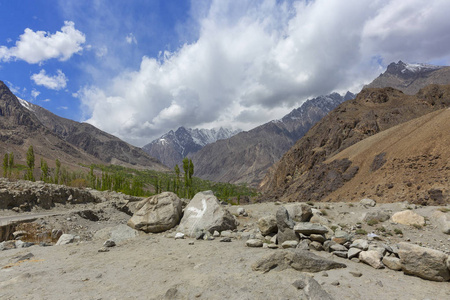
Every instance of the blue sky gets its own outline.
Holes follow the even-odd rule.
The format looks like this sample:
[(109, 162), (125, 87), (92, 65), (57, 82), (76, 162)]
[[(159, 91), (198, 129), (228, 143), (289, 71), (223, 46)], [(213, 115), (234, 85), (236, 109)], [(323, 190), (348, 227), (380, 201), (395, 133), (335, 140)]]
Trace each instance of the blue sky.
[(280, 118), (308, 98), (333, 92), (358, 91), (382, 72), (389, 63), (398, 60), (446, 65), (450, 63), (450, 2), (445, 0), (424, 1), (420, 0), (348, 0), (285, 1), (281, 0), (156, 1), (56, 0), (11, 1), (0, 0), (0, 78), (21, 98), (43, 107), (58, 115), (78, 121), (85, 121), (140, 147), (168, 131), (182, 126), (202, 128), (229, 127), (247, 130), (272, 119)]

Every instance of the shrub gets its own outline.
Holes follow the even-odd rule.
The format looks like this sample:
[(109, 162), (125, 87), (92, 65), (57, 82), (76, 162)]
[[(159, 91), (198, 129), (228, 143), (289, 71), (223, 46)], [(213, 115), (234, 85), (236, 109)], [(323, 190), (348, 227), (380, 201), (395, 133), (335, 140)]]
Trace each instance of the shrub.
[(367, 221), (367, 225), (372, 226), (373, 226), (379, 223), (379, 221), (374, 219), (371, 219)]

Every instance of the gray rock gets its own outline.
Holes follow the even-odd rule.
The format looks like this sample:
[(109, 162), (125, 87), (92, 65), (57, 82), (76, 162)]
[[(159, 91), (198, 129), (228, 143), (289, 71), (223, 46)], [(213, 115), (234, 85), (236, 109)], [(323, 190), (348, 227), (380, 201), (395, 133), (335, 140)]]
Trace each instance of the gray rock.
[(109, 252), (110, 250), (108, 248), (104, 247), (101, 248), (97, 251), (101, 253), (104, 252)]
[(337, 229), (334, 234), (333, 240), (336, 242), (340, 244), (343, 244), (351, 240), (353, 237), (351, 234), (345, 231)]
[(220, 232), (227, 230), (232, 230), (236, 228), (238, 223), (232, 214), (225, 208), (221, 206), (211, 190), (203, 192), (197, 193), (184, 210), (184, 215), (177, 230), (184, 233), (188, 236), (193, 236), (197, 230), (204, 230), (212, 233), (216, 230)]
[(220, 233), (218, 231), (214, 231), (213, 233), (213, 237), (220, 237)]
[(106, 240), (103, 245), (105, 247), (112, 247), (116, 246), (116, 244), (114, 240), (108, 239), (110, 240)]
[(440, 211), (435, 211), (437, 212), (433, 213), (433, 217), (436, 221), (442, 233), (450, 235), (450, 214), (447, 213), (447, 214)]
[(331, 251), (330, 247), (333, 245), (337, 244), (337, 243), (331, 240), (327, 240), (323, 243), (323, 247), (325, 251), (329, 252)]
[(306, 299), (317, 300), (334, 300), (334, 299), (330, 294), (326, 292), (323, 288), (314, 278), (310, 278), (307, 285), (305, 289), (304, 289), (308, 298)]
[(376, 205), (376, 201), (368, 198), (363, 198), (365, 199), (360, 200), (360, 204), (366, 206), (374, 207)]
[(360, 272), (355, 272), (351, 271), (349, 272), (352, 276), (357, 277), (361, 277), (362, 275), (362, 273)]
[(346, 253), (347, 249), (345, 246), (335, 243), (337, 244), (334, 244), (330, 246), (330, 250), (331, 252), (338, 251), (345, 251)]
[(268, 235), (272, 233), (277, 233), (278, 230), (277, 225), (277, 221), (275, 216), (267, 216), (260, 218), (257, 223), (258, 225), (259, 230), (260, 230), (262, 235)]
[(334, 253), (332, 254), (342, 258), (347, 258), (348, 256), (348, 251), (335, 251), (331, 253)]
[(140, 234), (139, 233), (138, 231), (124, 224), (121, 224), (111, 228), (110, 239), (114, 240), (116, 243), (120, 243), (123, 241), (131, 239), (136, 237)]
[(316, 241), (312, 241), (309, 245), (309, 248), (316, 251), (322, 251), (324, 250), (322, 244)]
[(51, 236), (52, 240), (56, 240), (60, 238), (63, 233), (64, 232), (60, 229), (52, 229)]
[(272, 249), (277, 249), (280, 247), (278, 245), (274, 244), (269, 244), (268, 243), (267, 248)]
[(296, 224), (295, 223), (294, 230), (295, 232), (300, 233), (307, 235), (316, 234), (324, 234), (328, 232), (327, 228), (319, 224), (306, 222), (300, 222)]
[(221, 237), (232, 237), (232, 232), (228, 230), (223, 231), (221, 233)]
[(301, 240), (297, 246), (297, 249), (302, 250), (309, 250), (310, 248), (309, 244), (310, 246), (309, 240)]
[(339, 268), (346, 268), (345, 264), (340, 263), (325, 259), (308, 251), (296, 249), (291, 249), (287, 250), (281, 250), (271, 253), (271, 254), (260, 259), (251, 266), (254, 271), (260, 271), (267, 272), (271, 270), (283, 270), (291, 267), (296, 270), (303, 272), (317, 272)]
[(298, 280), (294, 281), (292, 285), (296, 288), (299, 289), (304, 289), (306, 286), (307, 285), (305, 281), (303, 280)]
[(295, 222), (294, 221), (290, 219), (288, 212), (285, 207), (281, 206), (282, 207), (279, 207), (276, 214), (276, 218), (278, 230), (277, 237), (278, 244), (282, 244), (285, 241), (290, 240), (294, 240), (299, 241), (300, 239), (299, 237), (294, 231)]
[(288, 212), (290, 219), (291, 219), (296, 222), (308, 222), (311, 218), (313, 214), (312, 211), (311, 207), (307, 204), (303, 203), (294, 203), (296, 204), (291, 204), (285, 205), (285, 207)]
[(390, 219), (390, 214), (384, 211), (380, 210), (374, 210), (376, 211), (372, 211), (364, 213), (362, 219), (363, 222), (383, 222)]
[(350, 246), (350, 248), (357, 248), (365, 251), (368, 250), (369, 246), (369, 244), (367, 240), (361, 239), (355, 239)]
[(380, 252), (373, 250), (367, 250), (369, 251), (364, 251), (360, 252), (359, 256), (359, 260), (371, 266), (376, 269), (380, 269), (385, 267), (384, 266), (381, 261), (382, 257), (383, 257)]
[(75, 236), (71, 234), (62, 234), (58, 240), (56, 244), (57, 245), (64, 245), (69, 244), (74, 242), (75, 238)]
[(179, 232), (175, 234), (174, 239), (184, 239), (185, 236), (186, 235), (180, 232)]
[(296, 248), (299, 243), (300, 242), (293, 240), (295, 241), (287, 241), (283, 242), (281, 246), (286, 249), (287, 248)]
[(263, 242), (261, 240), (257, 239), (250, 239), (246, 241), (246, 246), (249, 247), (261, 247), (263, 246)]
[(444, 253), (440, 251), (419, 246), (404, 242), (402, 242), (398, 244), (399, 246), (399, 255), (402, 268), (405, 274), (413, 275), (425, 279), (435, 281), (446, 281), (450, 280), (450, 272), (447, 263), (448, 256)]
[(348, 251), (348, 259), (351, 259), (355, 257), (359, 257), (359, 253), (363, 251), (362, 250), (358, 248), (350, 248)]
[(232, 241), (231, 238), (227, 237), (223, 237), (225, 238), (220, 239), (220, 242), (231, 242)]
[(313, 241), (315, 241), (320, 243), (324, 243), (326, 239), (324, 235), (320, 234), (312, 234), (308, 237)]
[(150, 197), (138, 203), (137, 207), (138, 211), (134, 213), (132, 218), (127, 223), (127, 225), (134, 229), (143, 231), (147, 233), (159, 233), (170, 229), (176, 226), (180, 220), (182, 213), (182, 202), (177, 195), (171, 192), (163, 192), (163, 193)]
[(392, 270), (401, 270), (402, 268), (401, 263), (399, 258), (395, 257), (391, 257), (385, 256), (382, 260), (383, 264), (388, 268)]

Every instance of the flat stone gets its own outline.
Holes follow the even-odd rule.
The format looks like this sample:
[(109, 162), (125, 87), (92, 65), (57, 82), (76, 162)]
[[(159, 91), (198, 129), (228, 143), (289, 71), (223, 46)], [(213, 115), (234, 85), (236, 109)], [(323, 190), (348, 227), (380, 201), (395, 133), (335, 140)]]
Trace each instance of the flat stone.
[(366, 206), (374, 207), (376, 205), (376, 201), (368, 198), (363, 198), (365, 199), (360, 200), (360, 204)]
[(231, 238), (227, 237), (221, 239), (218, 241), (223, 242), (231, 242)]
[(348, 254), (348, 252), (346, 251), (335, 251), (331, 253), (334, 253), (332, 254), (342, 258), (347, 258)]
[(340, 244), (336, 244), (338, 243), (332, 245), (331, 244), (330, 249), (332, 252), (337, 251), (347, 251), (348, 249), (344, 246)]
[(420, 226), (424, 226), (425, 224), (425, 220), (423, 216), (421, 216), (414, 212), (410, 210), (406, 210), (404, 211), (398, 212), (393, 215), (392, 214), (391, 220), (396, 223), (406, 225), (415, 226), (413, 225)]
[(359, 257), (359, 253), (363, 251), (362, 250), (358, 248), (350, 248), (348, 251), (348, 259), (351, 259), (355, 257)]
[(116, 246), (116, 244), (114, 240), (106, 240), (103, 245), (105, 247), (112, 247)]
[(295, 241), (287, 241), (283, 242), (281, 246), (283, 247), (281, 248), (296, 248), (299, 242), (294, 240)]
[(246, 246), (249, 247), (261, 247), (263, 246), (263, 242), (261, 240), (257, 239), (250, 239), (246, 241)]
[(304, 222), (300, 222), (296, 224), (295, 223), (294, 230), (296, 233), (301, 233), (306, 235), (317, 234), (324, 234), (328, 232), (327, 228), (319, 224), (315, 223)]
[(360, 272), (351, 271), (349, 272), (352, 276), (357, 277), (361, 277), (363, 274)]

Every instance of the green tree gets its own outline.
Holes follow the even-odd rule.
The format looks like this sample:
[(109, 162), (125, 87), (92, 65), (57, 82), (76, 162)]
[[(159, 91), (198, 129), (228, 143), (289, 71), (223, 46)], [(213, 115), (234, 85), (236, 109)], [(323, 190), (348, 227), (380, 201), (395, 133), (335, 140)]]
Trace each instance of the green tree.
[(9, 155), (9, 167), (8, 165), (9, 173), (9, 177), (11, 177), (13, 166), (14, 168), (14, 155), (12, 151)]
[(55, 176), (54, 181), (55, 184), (59, 184), (59, 180), (60, 174), (61, 163), (60, 163), (59, 159), (56, 159), (55, 163), (56, 165), (55, 175), (53, 176)]
[(27, 165), (28, 169), (26, 174), (25, 177), (26, 180), (34, 181), (34, 175), (35, 159), (34, 150), (32, 145), (29, 146), (26, 156)]
[(9, 166), (8, 154), (6, 153), (5, 152), (3, 163), (3, 177), (7, 177)]
[(179, 188), (180, 184), (180, 169), (178, 165), (179, 164), (176, 164), (174, 169), (176, 174), (176, 176), (174, 184), (174, 192), (178, 195)]
[(186, 158), (183, 159), (183, 169), (185, 173), (185, 193), (188, 198), (192, 197), (193, 195), (192, 177), (194, 173), (194, 166), (192, 160), (191, 160), (186, 157)]
[(41, 168), (41, 180), (45, 182), (48, 182), (49, 174), (49, 170), (47, 162), (41, 158), (40, 162)]

